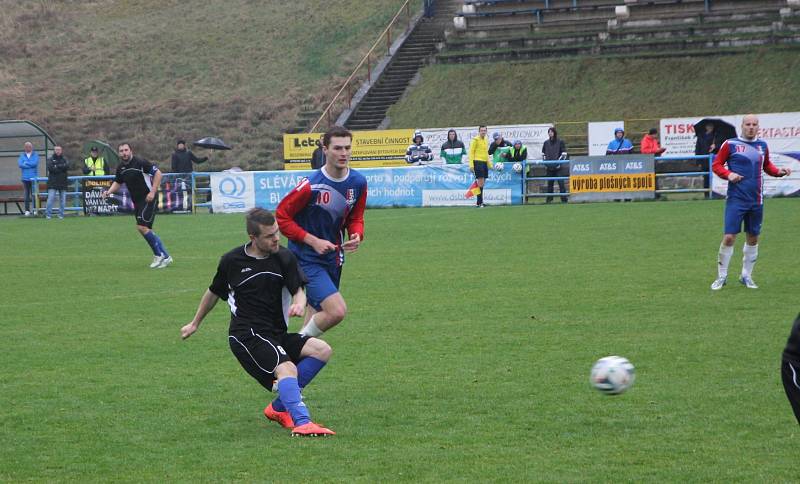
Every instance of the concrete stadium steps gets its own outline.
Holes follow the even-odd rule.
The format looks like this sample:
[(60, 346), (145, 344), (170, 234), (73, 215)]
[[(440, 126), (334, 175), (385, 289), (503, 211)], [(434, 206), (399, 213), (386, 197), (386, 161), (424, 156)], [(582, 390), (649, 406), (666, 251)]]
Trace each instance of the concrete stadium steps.
[(476, 63), (537, 60), (572, 56), (611, 57), (633, 57), (637, 58), (660, 57), (677, 57), (711, 55), (721, 55), (746, 52), (757, 46), (772, 45), (784, 45), (800, 49), (800, 32), (775, 34), (769, 37), (759, 36), (749, 39), (738, 36), (731, 38), (722, 37), (716, 38), (693, 38), (630, 43), (614, 43), (568, 46), (553, 48), (534, 48), (497, 50), (486, 53), (475, 52), (438, 59), (443, 63)]
[(463, 0), (440, 0), (435, 3), (434, 18), (421, 21), (394, 55), (390, 63), (379, 79), (375, 81), (364, 98), (345, 123), (346, 127), (356, 130), (373, 130), (378, 128), (384, 120), (388, 109), (401, 98), (411, 81), (423, 66), (430, 62), (432, 56), (443, 41), (445, 29), (452, 24), (452, 18), (459, 7), (463, 4)]
[(718, 0), (714, 2), (712, 10), (706, 13), (703, 0), (684, 0), (671, 9), (662, 3), (630, 5), (631, 17), (623, 21), (614, 20), (603, 23), (585, 19), (541, 23), (520, 29), (509, 29), (507, 25), (498, 24), (490, 31), (470, 31), (448, 36), (444, 49), (435, 57), (438, 63), (469, 63), (537, 59), (578, 55), (614, 55), (650, 52), (657, 55), (676, 49), (694, 53), (703, 49), (728, 48), (743, 48), (762, 45), (800, 43), (797, 33), (800, 28), (800, 9), (788, 16), (779, 10), (787, 5), (785, 0), (760, 0), (744, 1)]
[(800, 28), (800, 17), (792, 17), (781, 19), (777, 14), (756, 20), (745, 20), (705, 23), (687, 23), (667, 24), (649, 28), (626, 25), (610, 31), (596, 32), (583, 32), (521, 35), (513, 37), (495, 37), (483, 39), (465, 39), (447, 40), (446, 53), (452, 53), (478, 50), (482, 51), (511, 48), (540, 47), (552, 47), (568, 45), (596, 43), (607, 41), (634, 41), (660, 39), (687, 38), (695, 36), (706, 37), (742, 34), (770, 34), (776, 31), (794, 31)]

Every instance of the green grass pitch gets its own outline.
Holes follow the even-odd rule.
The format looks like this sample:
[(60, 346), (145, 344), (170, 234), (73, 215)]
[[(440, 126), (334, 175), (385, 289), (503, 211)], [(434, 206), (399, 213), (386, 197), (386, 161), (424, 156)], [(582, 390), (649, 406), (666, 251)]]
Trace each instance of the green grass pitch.
[[(797, 479), (798, 428), (779, 381), (779, 358), (798, 305), (798, 199), (767, 200), (760, 254), (753, 277), (762, 288), (749, 291), (734, 281), (741, 265), (741, 238), (737, 243), (728, 286), (716, 294), (710, 291), (721, 233), (723, 201), (466, 208), (368, 210), (365, 245), (346, 262), (342, 288), (350, 310), (345, 322), (325, 336), (334, 348), (333, 360), (305, 392), (313, 417), (339, 433), (328, 439), (296, 439), (260, 414), (270, 397), (239, 368), (227, 345), (228, 306), (220, 303), (194, 337), (182, 343), (178, 329), (190, 320), (222, 253), (246, 240), (242, 215), (158, 216), (155, 228), (177, 262), (162, 271), (147, 268), (152, 256), (130, 218), (0, 219), (2, 370), (0, 378), (0, 481), (407, 481), (411, 482), (612, 481), (718, 481), (789, 482)], [(625, 355), (636, 367), (637, 383), (624, 395), (609, 398), (589, 388), (588, 373), (595, 359), (612, 354)]]

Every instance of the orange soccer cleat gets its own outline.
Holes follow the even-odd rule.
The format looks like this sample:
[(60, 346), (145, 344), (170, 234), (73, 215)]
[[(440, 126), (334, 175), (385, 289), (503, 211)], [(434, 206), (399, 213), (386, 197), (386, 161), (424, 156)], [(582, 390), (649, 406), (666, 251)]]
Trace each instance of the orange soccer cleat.
[(292, 430), (295, 426), (292, 418), (288, 411), (281, 412), (275, 411), (273, 407), (271, 402), (264, 410), (264, 414), (267, 419), (274, 421), (278, 423), (284, 427)]
[(329, 429), (312, 422), (296, 427), (292, 431), (291, 436), (299, 436), (322, 437), (329, 435), (335, 435), (335, 432)]

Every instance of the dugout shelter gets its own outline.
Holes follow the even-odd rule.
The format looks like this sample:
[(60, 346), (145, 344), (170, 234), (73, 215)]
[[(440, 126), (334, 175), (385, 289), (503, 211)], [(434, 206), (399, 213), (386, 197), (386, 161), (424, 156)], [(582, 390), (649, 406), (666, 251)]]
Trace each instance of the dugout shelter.
[(31, 142), (35, 151), (40, 155), (39, 173), (40, 178), (46, 176), (46, 159), (51, 156), (55, 143), (52, 137), (42, 128), (31, 121), (23, 120), (0, 120), (0, 202), (4, 214), (21, 212), (20, 203), (22, 201), (23, 191), (21, 183), (21, 174), (18, 164), (19, 154), (23, 151), (25, 142)]

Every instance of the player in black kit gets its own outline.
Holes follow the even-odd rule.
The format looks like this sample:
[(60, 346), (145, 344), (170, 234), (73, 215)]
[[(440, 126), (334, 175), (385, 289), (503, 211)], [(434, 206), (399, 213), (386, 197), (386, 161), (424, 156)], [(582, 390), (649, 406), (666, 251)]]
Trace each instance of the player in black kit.
[(156, 212), (156, 194), (162, 178), (162, 173), (157, 167), (148, 161), (133, 155), (132, 149), (129, 143), (122, 143), (117, 147), (121, 162), (116, 171), (116, 175), (114, 181), (109, 189), (103, 193), (104, 198), (114, 194), (124, 183), (127, 187), (134, 205), (137, 229), (148, 243), (155, 257), (149, 267), (154, 268), (164, 268), (171, 264), (173, 260), (164, 247), (159, 237), (151, 230)]
[(800, 313), (795, 321), (782, 356), (781, 374), (784, 387), (787, 396), (793, 409), (796, 418), (800, 425)]
[(317, 436), (333, 435), (334, 432), (311, 421), (308, 410), (301, 398), (301, 391), (326, 364), (331, 354), (331, 347), (323, 340), (296, 333), (288, 333), (288, 319), (292, 316), (303, 316), (306, 304), (306, 296), (303, 287), (306, 281), (293, 253), (279, 244), (280, 236), (278, 225), (272, 213), (256, 207), (248, 212), (246, 220), (250, 242), (223, 255), (211, 284), (203, 296), (193, 320), (181, 328), (181, 337), (185, 339), (192, 335), (220, 298), (227, 301), (231, 312), (229, 332), (229, 345), (242, 367), (265, 388), (270, 391), (276, 387), (279, 395), (264, 411), (265, 416), (292, 430), (292, 435)]

